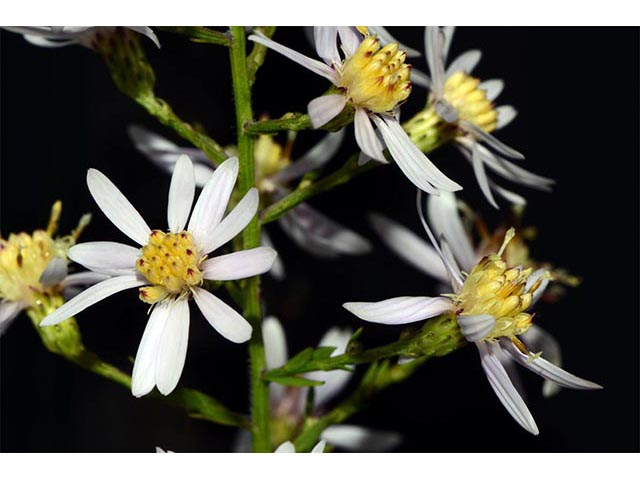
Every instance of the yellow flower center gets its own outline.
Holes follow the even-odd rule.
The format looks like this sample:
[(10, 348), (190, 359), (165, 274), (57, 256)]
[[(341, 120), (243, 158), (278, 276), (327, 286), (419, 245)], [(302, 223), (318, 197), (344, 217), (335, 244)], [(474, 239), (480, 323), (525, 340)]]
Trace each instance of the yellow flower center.
[(532, 315), (524, 312), (531, 304), (534, 292), (538, 289), (544, 279), (541, 278), (525, 293), (526, 282), (534, 269), (520, 267), (508, 268), (507, 264), (502, 258), (505, 248), (514, 235), (514, 230), (510, 229), (507, 233), (503, 244), (498, 253), (485, 256), (470, 272), (458, 294), (454, 296), (454, 303), (456, 310), (462, 315), (490, 314), (497, 320), (494, 328), (486, 338), (513, 337), (527, 331), (531, 325)]
[(480, 83), (479, 79), (470, 76), (461, 71), (454, 74), (447, 79), (444, 88), (444, 98), (449, 103), (457, 110), (459, 119), (467, 121), (474, 124), (487, 132), (491, 132), (496, 128), (498, 116), (497, 112), (494, 108), (493, 104), (486, 96), (486, 91), (478, 87)]
[(36, 293), (41, 292), (43, 288), (38, 281), (52, 259), (60, 254), (64, 255), (64, 249), (52, 239), (45, 230), (37, 230), (31, 235), (26, 233), (10, 234), (7, 240), (0, 238), (0, 297), (9, 301), (17, 301), (32, 304)]
[(404, 63), (406, 58), (406, 52), (400, 51), (396, 43), (391, 43), (382, 48), (379, 40), (375, 35), (364, 38), (355, 54), (345, 60), (339, 70), (341, 75), (340, 86), (346, 90), (346, 94), (350, 101), (357, 107), (363, 107), (374, 113), (390, 112), (400, 103), (406, 100), (411, 91), (410, 75), (411, 67)]
[(185, 231), (178, 233), (165, 233), (155, 229), (149, 236), (149, 243), (142, 248), (142, 254), (136, 263), (136, 269), (153, 285), (140, 288), (139, 293), (139, 298), (146, 303), (154, 304), (164, 299), (168, 296), (185, 295), (189, 293), (190, 289), (203, 283), (203, 277), (199, 266), (205, 257), (201, 257), (194, 243), (192, 235)]
[(260, 192), (261, 196), (272, 194), (277, 186), (268, 178), (291, 164), (289, 145), (286, 150), (279, 144), (273, 140), (272, 136), (266, 135), (260, 135), (255, 143), (254, 152), (255, 171), (256, 183)]

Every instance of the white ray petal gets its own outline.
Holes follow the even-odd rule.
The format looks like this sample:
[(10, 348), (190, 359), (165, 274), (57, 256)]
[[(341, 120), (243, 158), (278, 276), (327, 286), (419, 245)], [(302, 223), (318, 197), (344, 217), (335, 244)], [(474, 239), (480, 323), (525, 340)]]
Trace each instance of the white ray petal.
[(132, 375), (132, 394), (137, 397), (140, 397), (147, 394), (153, 389), (156, 384), (156, 362), (158, 347), (164, 329), (171, 310), (169, 302), (162, 302), (155, 305), (152, 310), (139, 345), (136, 355)]
[(310, 453), (323, 453), (326, 445), (326, 442), (323, 440), (321, 440), (314, 446)]
[(210, 253), (227, 242), (232, 239), (245, 228), (255, 215), (259, 204), (259, 196), (256, 188), (251, 188), (234, 208), (219, 224), (200, 245), (202, 253)]
[(53, 286), (63, 281), (68, 272), (68, 268), (66, 259), (59, 257), (54, 257), (48, 264), (45, 270), (41, 275), (39, 279), (40, 284), (47, 287)]
[(61, 283), (61, 287), (64, 289), (69, 287), (86, 286), (94, 284), (106, 279), (110, 277), (109, 275), (102, 274), (91, 271), (87, 271), (68, 275)]
[(424, 41), (425, 39), (425, 53), (431, 76), (431, 89), (436, 97), (441, 97), (444, 89), (445, 76), (444, 63), (444, 47), (439, 28), (435, 26), (427, 26), (425, 29)]
[[(547, 360), (558, 367), (562, 367), (562, 358), (560, 345), (554, 337), (539, 326), (532, 324), (529, 329), (521, 337), (527, 347), (533, 352), (542, 352)], [(552, 381), (545, 379), (543, 383), (543, 396), (548, 399), (560, 392), (561, 388), (559, 385)]]
[(509, 105), (498, 106), (495, 110), (498, 114), (498, 118), (496, 126), (496, 130), (503, 128), (512, 122), (516, 118), (517, 114), (517, 110), (513, 107)]
[(288, 359), (288, 352), (285, 333), (282, 325), (275, 316), (269, 316), (264, 319), (262, 326), (263, 342), (264, 340), (267, 369), (275, 369), (284, 365)]
[(371, 245), (364, 237), (332, 220), (314, 209), (307, 204), (303, 203), (291, 210), (285, 217), (280, 218), (279, 224), (292, 240), (302, 249), (315, 256), (331, 258), (341, 255), (361, 255), (371, 252)]
[(468, 234), (461, 220), (458, 210), (456, 197), (453, 193), (443, 192), (438, 196), (430, 196), (427, 200), (427, 207), (429, 222), (432, 225), (436, 235), (444, 237), (452, 248), (453, 253), (461, 268), (466, 272), (470, 272), (478, 259)]
[(410, 139), (404, 131), (397, 120), (388, 118), (384, 120), (374, 115), (373, 118), (383, 137), (384, 141), (396, 163), (411, 182), (426, 193), (435, 193), (439, 190), (448, 191), (455, 191), (463, 188), (445, 176), (418, 148)]
[(355, 425), (341, 424), (343, 425), (332, 425), (326, 428), (321, 434), (321, 438), (331, 445), (346, 450), (365, 453), (387, 452), (397, 447), (402, 442), (402, 436), (395, 432), (375, 430)]
[[(343, 391), (345, 387), (353, 376), (353, 372), (342, 370), (333, 370), (331, 371), (318, 371), (307, 374), (306, 377), (313, 380), (324, 382), (321, 386), (314, 387), (314, 400), (316, 409), (325, 405)], [(336, 347), (330, 356), (333, 357), (345, 353), (348, 344), (353, 332), (350, 328), (343, 328), (333, 327), (325, 333), (319, 343), (319, 347), (333, 346)]]
[(347, 100), (345, 96), (340, 94), (331, 94), (318, 97), (309, 102), (307, 108), (311, 123), (314, 128), (319, 128), (326, 124), (338, 115), (343, 109)]
[(119, 190), (106, 176), (96, 169), (89, 169), (87, 175), (87, 184), (91, 194), (94, 199), (107, 218), (119, 229), (130, 238), (141, 245), (145, 245), (148, 241), (151, 230), (139, 213)]
[(156, 353), (155, 366), (155, 380), (158, 390), (164, 395), (168, 395), (174, 390), (178, 383), (184, 367), (188, 343), (190, 312), (187, 298), (171, 302), (170, 311), (160, 338)]
[(360, 108), (356, 108), (355, 112), (354, 123), (355, 136), (357, 144), (364, 153), (371, 158), (383, 163), (388, 163), (383, 154), (383, 146), (375, 131), (368, 115), (364, 109)]
[(516, 194), (516, 193), (502, 187), (493, 181), (489, 180), (490, 187), (499, 195), (501, 196), (509, 202), (515, 205), (525, 206), (527, 203), (526, 199), (520, 195)]
[(335, 64), (340, 64), (341, 61), (337, 45), (337, 36), (338, 26), (314, 26), (313, 28), (315, 48), (318, 56), (324, 60), (326, 64), (330, 65)]
[(336, 71), (327, 65), (319, 61), (310, 58), (302, 54), (271, 40), (259, 32), (255, 32), (255, 34), (249, 36), (248, 40), (254, 41), (274, 50), (300, 65), (325, 78), (337, 85), (339, 81), (339, 77)]
[(442, 41), (443, 61), (447, 62), (446, 61), (450, 48), (450, 47), (455, 30), (456, 26), (442, 26), (441, 29)]
[(295, 448), (295, 447), (292, 442), (288, 441), (287, 441), (278, 446), (274, 452), (275, 453), (296, 453)]
[[(400, 50), (406, 51), (408, 57), (419, 57), (422, 55), (419, 51), (407, 46), (399, 41), (389, 33), (387, 29), (382, 26), (368, 26), (369, 33), (378, 36), (383, 46), (392, 43), (397, 43)], [(413, 71), (412, 73), (412, 81), (413, 79)]]
[(338, 27), (338, 31), (340, 38), (341, 47), (345, 54), (347, 58), (348, 58), (354, 55), (358, 49), (362, 41), (362, 38), (359, 33), (356, 32), (355, 28), (351, 27), (341, 26), (343, 27)]
[(475, 342), (484, 339), (493, 329), (496, 323), (495, 319), (492, 315), (482, 314), (476, 315), (457, 315), (457, 321), (462, 333), (469, 342)]
[(503, 348), (515, 361), (544, 378), (554, 382), (561, 386), (568, 388), (585, 390), (596, 389), (602, 389), (602, 386), (571, 374), (540, 357), (535, 358), (531, 358), (518, 350), (511, 340), (505, 338), (500, 340), (500, 344)]
[(107, 297), (126, 289), (138, 287), (149, 283), (145, 280), (142, 280), (135, 275), (124, 275), (110, 278), (90, 287), (86, 290), (82, 292), (43, 319), (39, 326), (48, 326), (56, 324), (73, 316), (94, 304)]
[(448, 276), (445, 268), (437, 252), (426, 242), (413, 232), (388, 218), (378, 214), (373, 213), (369, 215), (372, 226), (377, 232), (384, 243), (396, 254), (411, 265), (425, 273), (443, 282), (448, 282)]
[(339, 149), (345, 135), (345, 128), (337, 132), (330, 132), (310, 150), (304, 155), (288, 166), (274, 174), (270, 179), (280, 182), (285, 183), (293, 179), (301, 177), (307, 173), (323, 166), (331, 159)]
[(72, 246), (68, 253), (69, 259), (97, 273), (108, 275), (134, 275), (136, 270), (135, 266), (137, 260), (141, 255), (141, 250), (131, 246), (115, 242), (90, 242), (82, 243)]
[(181, 155), (177, 161), (172, 176), (169, 193), (167, 215), (169, 230), (174, 233), (184, 230), (192, 206), (195, 193), (195, 178), (193, 165), (189, 157), (185, 155)]
[(472, 132), (478, 139), (483, 141), (497, 152), (512, 159), (523, 159), (525, 158), (523, 154), (508, 146), (489, 133), (485, 132), (483, 129), (472, 123), (462, 119), (459, 124), (468, 131)]
[(461, 71), (467, 74), (471, 73), (479, 62), (481, 58), (482, 54), (480, 50), (475, 49), (473, 50), (469, 50), (464, 52), (454, 59), (449, 65), (446, 70), (445, 76), (447, 78), (457, 72)]
[(224, 214), (236, 181), (238, 173), (238, 159), (235, 157), (231, 157), (221, 164), (214, 172), (211, 178), (202, 190), (193, 210), (188, 226), (188, 231), (192, 233), (195, 243), (199, 246), (203, 253), (209, 253), (204, 247), (207, 243), (208, 238), (219, 224)]
[[(480, 340), (476, 345), (480, 353), (481, 363), (490, 384), (499, 399), (505, 408), (509, 413), (518, 423), (522, 427), (534, 435), (538, 435), (539, 431), (535, 422), (525, 403), (513, 385), (497, 356), (491, 351), (494, 346)], [(495, 348), (499, 348), (496, 344)]]
[(24, 39), (29, 43), (36, 46), (48, 48), (55, 48), (62, 47), (79, 43), (77, 39), (61, 40), (52, 40), (35, 35), (25, 34)]
[(478, 89), (482, 89), (486, 91), (486, 95), (488, 100), (493, 101), (498, 97), (504, 88), (504, 81), (500, 79), (492, 79), (481, 82), (478, 86)]
[(0, 334), (2, 334), (10, 324), (25, 306), (23, 303), (16, 301), (12, 301), (0, 300)]
[(415, 322), (436, 316), (452, 309), (452, 304), (449, 299), (442, 297), (410, 297), (406, 296), (393, 298), (378, 302), (348, 302), (342, 306), (358, 317), (364, 320), (376, 323), (389, 324), (403, 324)]
[(485, 197), (494, 208), (499, 209), (499, 207), (494, 198), (490, 187), (489, 180), (484, 167), (484, 163), (476, 142), (474, 142), (472, 149), (472, 156), (471, 161), (476, 179), (481, 190)]
[(240, 314), (209, 292), (200, 288), (193, 289), (194, 298), (202, 313), (214, 329), (227, 339), (235, 343), (242, 343), (247, 341), (251, 338), (252, 329), (251, 325)]
[(277, 255), (276, 251), (269, 247), (258, 247), (251, 249), (238, 251), (228, 254), (211, 258), (202, 263), (201, 268), (205, 279), (223, 281), (242, 279), (262, 274), (270, 269)]

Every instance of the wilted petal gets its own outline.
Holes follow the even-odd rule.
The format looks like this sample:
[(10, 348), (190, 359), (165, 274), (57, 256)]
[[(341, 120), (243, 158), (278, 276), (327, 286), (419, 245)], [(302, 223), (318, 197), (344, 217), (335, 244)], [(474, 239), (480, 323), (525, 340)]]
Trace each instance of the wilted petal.
[(200, 246), (202, 253), (210, 253), (227, 242), (232, 239), (246, 227), (255, 215), (259, 204), (259, 197), (257, 188), (251, 188), (234, 208), (202, 242)]
[(496, 323), (495, 319), (492, 315), (482, 314), (476, 315), (457, 315), (457, 322), (461, 330), (461, 332), (469, 342), (475, 342), (484, 339), (493, 329)]
[(411, 80), (412, 84), (418, 85), (425, 88), (429, 89), (431, 86), (431, 78), (426, 74), (414, 68), (411, 73)]
[(389, 324), (403, 324), (415, 322), (436, 316), (452, 309), (452, 304), (449, 299), (441, 297), (405, 297), (398, 297), (378, 302), (348, 302), (342, 306), (355, 315), (364, 320), (376, 323)]
[(87, 183), (91, 194), (94, 199), (107, 218), (119, 229), (130, 238), (141, 245), (145, 245), (148, 241), (151, 230), (139, 213), (119, 190), (106, 176), (96, 169), (89, 169), (87, 175)]
[(423, 240), (416, 234), (386, 217), (373, 213), (369, 217), (374, 230), (376, 230), (383, 242), (395, 253), (410, 264), (427, 274), (441, 281), (446, 282), (448, 281), (446, 270), (440, 257), (433, 247)]
[(326, 124), (338, 115), (343, 109), (347, 101), (345, 95), (335, 94), (331, 94), (318, 97), (309, 102), (307, 109), (313, 128), (319, 128)]
[(172, 177), (170, 186), (168, 204), (167, 214), (169, 230), (174, 233), (184, 230), (192, 206), (195, 193), (195, 181), (193, 165), (189, 157), (185, 155), (181, 155), (177, 161)]
[(339, 79), (337, 72), (327, 65), (323, 63), (308, 57), (278, 43), (268, 38), (259, 32), (255, 32), (255, 34), (249, 36), (247, 39), (263, 45), (278, 52), (291, 60), (336, 84), (338, 83)]
[(158, 344), (155, 362), (155, 379), (158, 390), (164, 395), (170, 394), (176, 387), (183, 370), (187, 351), (189, 328), (189, 307), (187, 299), (184, 299), (171, 302), (168, 316)]
[(196, 243), (201, 249), (203, 254), (209, 252), (202, 246), (207, 243), (207, 239), (219, 224), (224, 214), (238, 174), (238, 159), (235, 157), (231, 157), (221, 164), (214, 172), (211, 178), (203, 189), (195, 205), (188, 227), (188, 231), (191, 232)]
[[(562, 358), (560, 345), (554, 337), (539, 326), (532, 324), (529, 329), (521, 337), (527, 347), (533, 352), (542, 352), (546, 360), (558, 367), (562, 367)], [(561, 388), (557, 383), (545, 379), (543, 383), (543, 395), (546, 399), (560, 392)]]
[(39, 326), (48, 326), (56, 324), (73, 316), (94, 304), (107, 297), (126, 289), (138, 287), (148, 283), (146, 280), (142, 280), (135, 275), (123, 275), (105, 280), (93, 286), (82, 292), (43, 319)]
[(511, 340), (505, 338), (500, 340), (500, 344), (514, 360), (535, 373), (564, 387), (575, 389), (587, 390), (594, 389), (602, 389), (603, 387), (595, 383), (583, 379), (569, 373), (547, 361), (540, 357), (530, 357), (524, 354), (515, 346)]
[[(534, 435), (538, 435), (539, 431), (533, 418), (526, 405), (512, 383), (497, 356), (491, 351), (495, 346), (479, 340), (476, 345), (480, 353), (481, 361), (482, 366), (486, 374), (491, 386), (501, 402), (512, 417), (525, 429)], [(499, 348), (496, 344), (495, 348)]]
[(276, 251), (269, 247), (258, 247), (252, 249), (237, 251), (229, 254), (211, 258), (205, 261), (201, 267), (205, 279), (222, 281), (242, 279), (250, 277), (264, 273), (270, 269), (277, 255)]
[(516, 193), (502, 187), (489, 179), (489, 184), (494, 191), (505, 199), (509, 202), (515, 205), (525, 206), (527, 203), (526, 199), (520, 195), (516, 194)]
[(292, 240), (302, 249), (319, 257), (334, 257), (342, 254), (351, 255), (360, 255), (370, 252), (372, 245), (363, 237), (351, 230), (346, 228), (317, 211), (308, 205), (303, 203), (294, 208), (285, 216), (280, 219), (279, 223)]
[(193, 289), (194, 298), (202, 313), (213, 328), (217, 330), (222, 336), (235, 343), (242, 343), (247, 341), (251, 338), (252, 329), (251, 325), (240, 314), (209, 292), (200, 288)]
[(520, 160), (525, 158), (523, 154), (508, 146), (489, 133), (488, 133), (473, 123), (464, 120), (460, 120), (460, 125), (468, 131), (473, 133), (478, 139), (483, 141), (497, 152), (507, 157)]
[(171, 310), (169, 302), (162, 302), (155, 305), (151, 313), (137, 351), (134, 363), (132, 378), (132, 394), (138, 398), (150, 392), (156, 384), (156, 362), (158, 346), (168, 318)]
[(472, 149), (472, 164), (475, 176), (481, 190), (485, 197), (494, 208), (499, 209), (499, 208), (494, 198), (490, 187), (489, 180), (487, 176), (479, 149), (477, 148), (477, 144), (474, 142)]
[(397, 447), (402, 441), (402, 436), (395, 432), (375, 430), (359, 426), (344, 424), (342, 425), (332, 425), (326, 428), (321, 434), (321, 438), (331, 445), (349, 451), (368, 453), (385, 452), (390, 451)]
[(142, 255), (140, 249), (116, 242), (101, 242), (92, 242), (82, 243), (72, 246), (68, 253), (69, 258), (73, 261), (95, 272), (107, 275), (130, 275), (135, 274), (135, 267), (137, 259)]

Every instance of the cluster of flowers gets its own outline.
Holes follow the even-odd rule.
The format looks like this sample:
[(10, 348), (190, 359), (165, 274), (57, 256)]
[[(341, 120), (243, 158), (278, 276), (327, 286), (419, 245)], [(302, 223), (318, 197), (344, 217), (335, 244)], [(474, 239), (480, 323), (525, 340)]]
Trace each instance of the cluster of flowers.
[[(418, 189), (418, 213), (430, 243), (389, 219), (375, 214), (370, 221), (384, 242), (404, 260), (449, 287), (451, 292), (433, 297), (397, 297), (373, 303), (347, 302), (343, 307), (364, 321), (395, 325), (421, 321), (443, 314), (454, 315), (464, 337), (478, 348), (482, 366), (495, 393), (512, 417), (527, 431), (537, 435), (538, 429), (520, 393), (511, 365), (518, 363), (545, 378), (544, 395), (556, 394), (558, 387), (593, 389), (602, 387), (561, 370), (558, 342), (534, 324), (532, 310), (555, 275), (553, 268), (530, 259), (521, 234), (505, 227), (474, 247), (454, 193), (463, 187), (443, 174), (423, 153), (423, 146), (435, 137), (454, 144), (471, 163), (480, 189), (490, 204), (499, 208), (494, 193), (513, 204), (524, 205), (524, 198), (489, 179), (486, 169), (514, 183), (548, 191), (554, 181), (529, 172), (512, 162), (525, 157), (492, 135), (515, 119), (515, 108), (494, 103), (504, 86), (501, 80), (481, 81), (471, 75), (482, 54), (474, 49), (447, 63), (453, 28), (426, 27), (425, 50), (430, 76), (412, 69), (406, 62), (408, 51), (381, 27), (315, 27), (312, 35), (320, 62), (284, 46), (257, 32), (247, 38), (278, 52), (331, 82), (329, 93), (309, 101), (308, 112), (312, 126), (319, 129), (345, 112), (352, 113), (356, 140), (361, 152), (359, 162), (394, 162)], [(290, 182), (326, 164), (338, 149), (345, 132), (330, 133), (299, 160), (290, 159), (291, 144), (284, 148), (268, 136), (258, 136), (255, 149), (256, 183), (226, 214), (238, 175), (238, 159), (232, 156), (215, 169), (203, 151), (182, 147), (142, 127), (132, 126), (129, 133), (137, 149), (171, 175), (167, 213), (168, 230), (151, 229), (121, 191), (102, 173), (92, 168), (87, 172), (87, 187), (100, 209), (136, 246), (113, 242), (75, 243), (80, 229), (62, 239), (53, 239), (55, 219), (47, 229), (0, 238), (0, 326), (2, 330), (22, 310), (42, 307), (45, 298), (59, 296), (80, 285), (89, 287), (45, 312), (40, 327), (55, 326), (109, 296), (136, 287), (141, 301), (151, 305), (149, 318), (136, 355), (132, 376), (132, 393), (139, 398), (156, 388), (166, 396), (177, 387), (185, 362), (189, 327), (189, 301), (193, 299), (207, 321), (226, 339), (239, 343), (250, 340), (253, 327), (238, 313), (211, 292), (207, 281), (232, 281), (270, 272), (277, 278), (285, 276), (285, 268), (264, 231), (260, 247), (211, 256), (246, 227), (259, 210), (291, 192)], [(298, 246), (317, 256), (363, 255), (371, 250), (371, 244), (361, 235), (331, 220), (303, 202), (279, 219), (279, 225)], [(343, 448), (376, 450), (393, 448), (400, 439), (395, 433), (370, 431), (353, 425), (327, 427), (315, 452), (324, 450), (324, 441)], [(100, 27), (13, 27), (38, 46), (58, 46), (77, 43), (90, 47)], [(299, 426), (304, 416), (305, 389), (270, 385), (272, 422)], [(274, 317), (262, 321), (268, 369), (286, 364), (287, 352), (283, 327)], [(350, 372), (316, 372), (307, 376), (326, 383), (315, 389), (313, 410), (319, 410), (349, 382)], [(412, 82), (429, 90), (426, 108), (402, 126), (399, 108), (411, 95)], [(319, 344), (337, 347), (333, 355), (344, 352), (352, 332), (333, 328)], [(157, 37), (147, 27), (130, 27), (159, 45)], [(68, 275), (69, 260), (85, 267), (89, 271)], [(248, 449), (246, 436), (238, 439), (238, 450)], [(287, 441), (276, 451), (295, 451)], [(196, 187), (203, 188), (193, 208)], [(551, 362), (532, 352), (543, 350)], [(274, 439), (276, 446), (289, 438)]]

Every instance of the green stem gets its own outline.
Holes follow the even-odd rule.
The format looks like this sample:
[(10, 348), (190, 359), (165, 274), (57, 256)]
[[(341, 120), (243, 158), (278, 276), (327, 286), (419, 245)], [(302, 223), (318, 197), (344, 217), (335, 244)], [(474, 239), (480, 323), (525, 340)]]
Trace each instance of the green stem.
[(420, 329), (390, 344), (365, 350), (359, 350), (351, 343), (344, 354), (331, 357), (327, 356), (323, 350), (318, 349), (315, 356), (312, 349), (308, 349), (291, 358), (284, 366), (268, 371), (264, 376), (267, 380), (277, 382), (282, 378), (288, 378), (319, 370), (326, 371), (348, 368), (353, 365), (373, 362), (400, 356), (415, 357), (423, 360), (446, 355), (467, 344), (460, 331), (454, 315), (446, 313), (429, 320)]
[[(255, 42), (253, 48), (247, 59), (247, 68), (250, 87), (255, 81), (256, 73), (263, 63), (268, 49), (266, 46), (256, 43)], [(274, 34), (276, 30), (276, 26), (267, 26), (263, 27), (257, 27), (253, 30), (259, 31), (267, 37), (271, 38)]]
[(427, 358), (422, 358), (403, 365), (393, 365), (387, 361), (377, 362), (371, 364), (357, 390), (349, 397), (325, 415), (311, 422), (294, 441), (297, 452), (309, 452), (318, 441), (322, 432), (330, 425), (342, 423), (365, 406), (373, 395), (392, 385), (403, 381), (410, 377)]
[[(82, 342), (80, 331), (76, 321), (73, 317), (53, 326), (47, 327), (38, 326), (46, 315), (62, 305), (64, 301), (60, 296), (42, 297), (38, 305), (27, 309), (27, 313), (47, 350), (86, 370), (101, 376), (131, 390), (131, 377), (126, 373), (101, 359), (94, 353), (87, 350)], [(148, 397), (164, 401), (187, 412), (191, 416), (214, 423), (244, 428), (248, 428), (248, 421), (246, 417), (230, 410), (214, 398), (196, 390), (185, 388), (178, 388), (170, 395), (165, 397), (157, 393), (150, 394)]]
[(312, 129), (311, 121), (307, 114), (290, 112), (277, 119), (262, 120), (249, 123), (244, 126), (244, 130), (248, 133), (255, 135), (263, 134), (278, 133), (284, 131), (295, 131)]
[(373, 169), (382, 164), (374, 161), (370, 161), (364, 165), (360, 166), (357, 165), (358, 155), (352, 155), (342, 167), (333, 173), (315, 182), (311, 183), (302, 182), (298, 188), (271, 205), (262, 212), (261, 217), (262, 226), (278, 219), (300, 203), (318, 194), (345, 183), (357, 176)]
[(231, 41), (230, 34), (215, 31), (205, 27), (195, 26), (190, 27), (188, 26), (182, 26), (174, 27), (167, 26), (165, 27), (157, 27), (161, 30), (183, 35), (187, 36), (192, 42), (214, 44), (230, 47)]
[[(260, 277), (256, 276), (246, 280), (244, 288), (243, 313), (254, 329), (249, 343), (251, 403), (253, 449), (257, 452), (271, 452), (269, 425), (269, 396), (268, 383), (261, 377), (266, 367), (266, 360), (261, 328), (262, 317), (260, 301)], [(245, 36), (244, 27), (231, 27), (233, 39), (230, 49), (230, 58), (238, 134), (239, 182), (240, 195), (244, 195), (250, 188), (255, 187), (254, 155), (254, 144), (252, 136), (244, 132), (243, 126), (252, 122), (251, 89), (247, 70)], [(246, 249), (258, 247), (260, 243), (260, 224), (256, 216), (242, 232), (242, 247)]]

